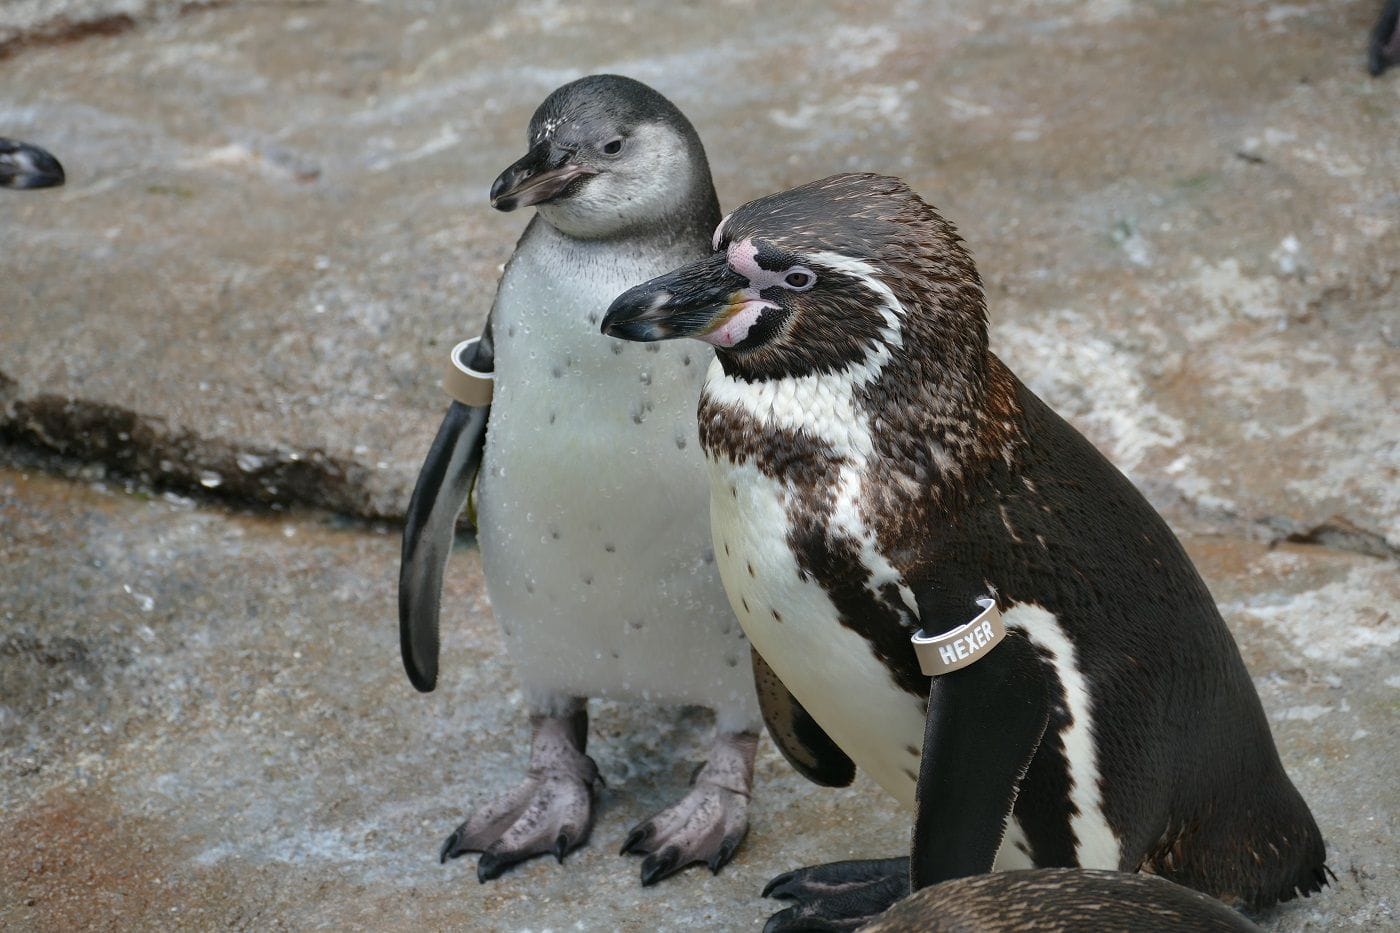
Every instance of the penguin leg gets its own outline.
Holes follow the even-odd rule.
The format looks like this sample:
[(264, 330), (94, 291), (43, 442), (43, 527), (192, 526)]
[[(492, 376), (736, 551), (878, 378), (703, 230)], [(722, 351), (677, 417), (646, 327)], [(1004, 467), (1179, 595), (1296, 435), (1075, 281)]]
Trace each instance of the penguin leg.
[(1372, 75), (1379, 76), (1389, 67), (1400, 63), (1400, 0), (1388, 0), (1372, 32), (1368, 58), (1369, 71)]
[(651, 816), (632, 829), (619, 853), (645, 855), (641, 868), (641, 879), (644, 886), (649, 886), (696, 862), (704, 862), (716, 874), (730, 859), (748, 831), (747, 811), (752, 788), (754, 761), (758, 737), (756, 731), (721, 731), (717, 736), (707, 761), (694, 774), (691, 791), (678, 803)]
[(596, 764), (585, 753), (588, 717), (583, 699), (569, 699), (560, 714), (536, 714), (531, 717), (533, 735), (530, 762), (524, 782), (478, 810), (449, 836), (439, 853), (442, 863), (470, 852), (483, 852), (477, 868), (478, 880), (483, 883), (497, 877), (516, 864), (538, 855), (552, 853), (561, 864), (565, 855), (586, 842), (593, 826), (594, 785), (601, 780)]

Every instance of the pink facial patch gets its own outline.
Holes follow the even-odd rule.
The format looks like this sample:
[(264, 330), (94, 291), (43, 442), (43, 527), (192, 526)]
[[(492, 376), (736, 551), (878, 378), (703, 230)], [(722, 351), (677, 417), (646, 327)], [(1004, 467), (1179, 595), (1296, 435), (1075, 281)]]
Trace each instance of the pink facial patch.
[(752, 289), (756, 292), (782, 284), (784, 272), (761, 269), (757, 261), (756, 256), (758, 249), (751, 239), (744, 239), (731, 244), (727, 252), (727, 263), (734, 272), (748, 279)]
[(700, 336), (701, 340), (721, 348), (729, 348), (743, 342), (765, 309), (777, 307), (770, 302), (755, 298), (750, 298), (742, 302), (737, 309), (728, 315), (720, 326)]

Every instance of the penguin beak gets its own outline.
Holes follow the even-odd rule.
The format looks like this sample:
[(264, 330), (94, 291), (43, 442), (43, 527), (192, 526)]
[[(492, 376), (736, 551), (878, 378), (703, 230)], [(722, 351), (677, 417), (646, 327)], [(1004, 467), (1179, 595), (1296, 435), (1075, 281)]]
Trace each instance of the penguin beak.
[(33, 189), (59, 186), (65, 182), (65, 173), (57, 159), (43, 149), (23, 143), (0, 140), (0, 188), (23, 189)]
[(495, 209), (508, 212), (518, 208), (547, 202), (560, 196), (576, 179), (597, 173), (595, 169), (569, 161), (574, 153), (555, 146), (548, 140), (543, 140), (499, 175), (490, 189), (490, 202)]
[(764, 313), (781, 310), (776, 303), (761, 298), (756, 288), (729, 267), (726, 253), (718, 252), (707, 258), (632, 288), (617, 298), (611, 305), (602, 323), (603, 334), (631, 341), (647, 342), (685, 337), (692, 337), (722, 348), (730, 348), (742, 342)]

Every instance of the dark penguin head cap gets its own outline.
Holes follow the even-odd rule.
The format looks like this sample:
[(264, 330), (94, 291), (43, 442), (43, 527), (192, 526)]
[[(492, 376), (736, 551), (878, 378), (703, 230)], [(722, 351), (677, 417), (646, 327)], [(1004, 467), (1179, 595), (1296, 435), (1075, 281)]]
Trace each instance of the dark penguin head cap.
[(535, 204), (544, 220), (562, 232), (580, 238), (603, 238), (669, 230), (689, 232), (698, 225), (708, 231), (719, 212), (703, 147), (691, 123), (669, 100), (639, 81), (616, 75), (595, 75), (576, 80), (552, 92), (536, 111), (529, 124), (528, 153), (498, 176), (491, 190), (492, 205), (503, 211)]
[(615, 301), (603, 323), (604, 332), (626, 339), (653, 340), (690, 336), (715, 345), (726, 372), (753, 380), (864, 369), (871, 377), (893, 357), (935, 356), (945, 367), (975, 366), (986, 353), (986, 317), (979, 275), (955, 228), (899, 179), (871, 174), (842, 174), (753, 201), (737, 209), (715, 229), (711, 257), (629, 290)]
[(0, 137), (0, 188), (21, 189), (31, 189), (60, 186), (65, 182), (65, 173), (57, 159), (41, 148), (25, 143)]

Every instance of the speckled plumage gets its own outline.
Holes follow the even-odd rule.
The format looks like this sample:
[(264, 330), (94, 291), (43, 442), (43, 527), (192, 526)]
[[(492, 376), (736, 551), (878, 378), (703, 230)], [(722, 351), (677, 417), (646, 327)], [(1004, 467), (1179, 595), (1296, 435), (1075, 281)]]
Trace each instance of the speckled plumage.
[(1110, 931), (1139, 931), (1170, 930), (1176, 933), (1259, 933), (1259, 927), (1215, 899), (1155, 877), (1106, 871), (1062, 869), (1041, 869), (982, 875), (945, 882), (922, 889), (896, 905), (863, 930), (867, 933), (1106, 933)]
[(531, 120), (528, 154), (496, 179), (491, 200), (500, 209), (539, 205), (502, 277), (476, 364), (494, 366), (495, 389), (488, 420), (455, 404), (424, 467), (406, 523), (401, 608), (405, 665), (416, 686), (430, 690), (436, 675), (436, 580), (456, 513), (447, 492), (463, 499), (478, 455), (478, 534), (488, 594), (530, 709), (533, 728), (531, 763), (524, 784), (476, 811), (445, 843), (443, 859), (482, 850), (477, 875), (485, 881), (526, 857), (552, 852), (559, 858), (589, 837), (596, 768), (585, 753), (589, 696), (704, 706), (716, 711), (717, 738), (686, 799), (641, 823), (628, 836), (622, 851), (643, 855), (642, 883), (650, 884), (697, 860), (717, 871), (731, 856), (745, 833), (758, 719), (745, 638), (727, 603), (710, 548), (703, 460), (692, 415), (711, 352), (697, 347), (638, 347), (598, 337), (598, 323), (612, 297), (633, 284), (704, 253), (719, 211), (702, 145), (687, 119), (653, 89), (618, 76), (593, 76), (564, 86), (548, 97)]

